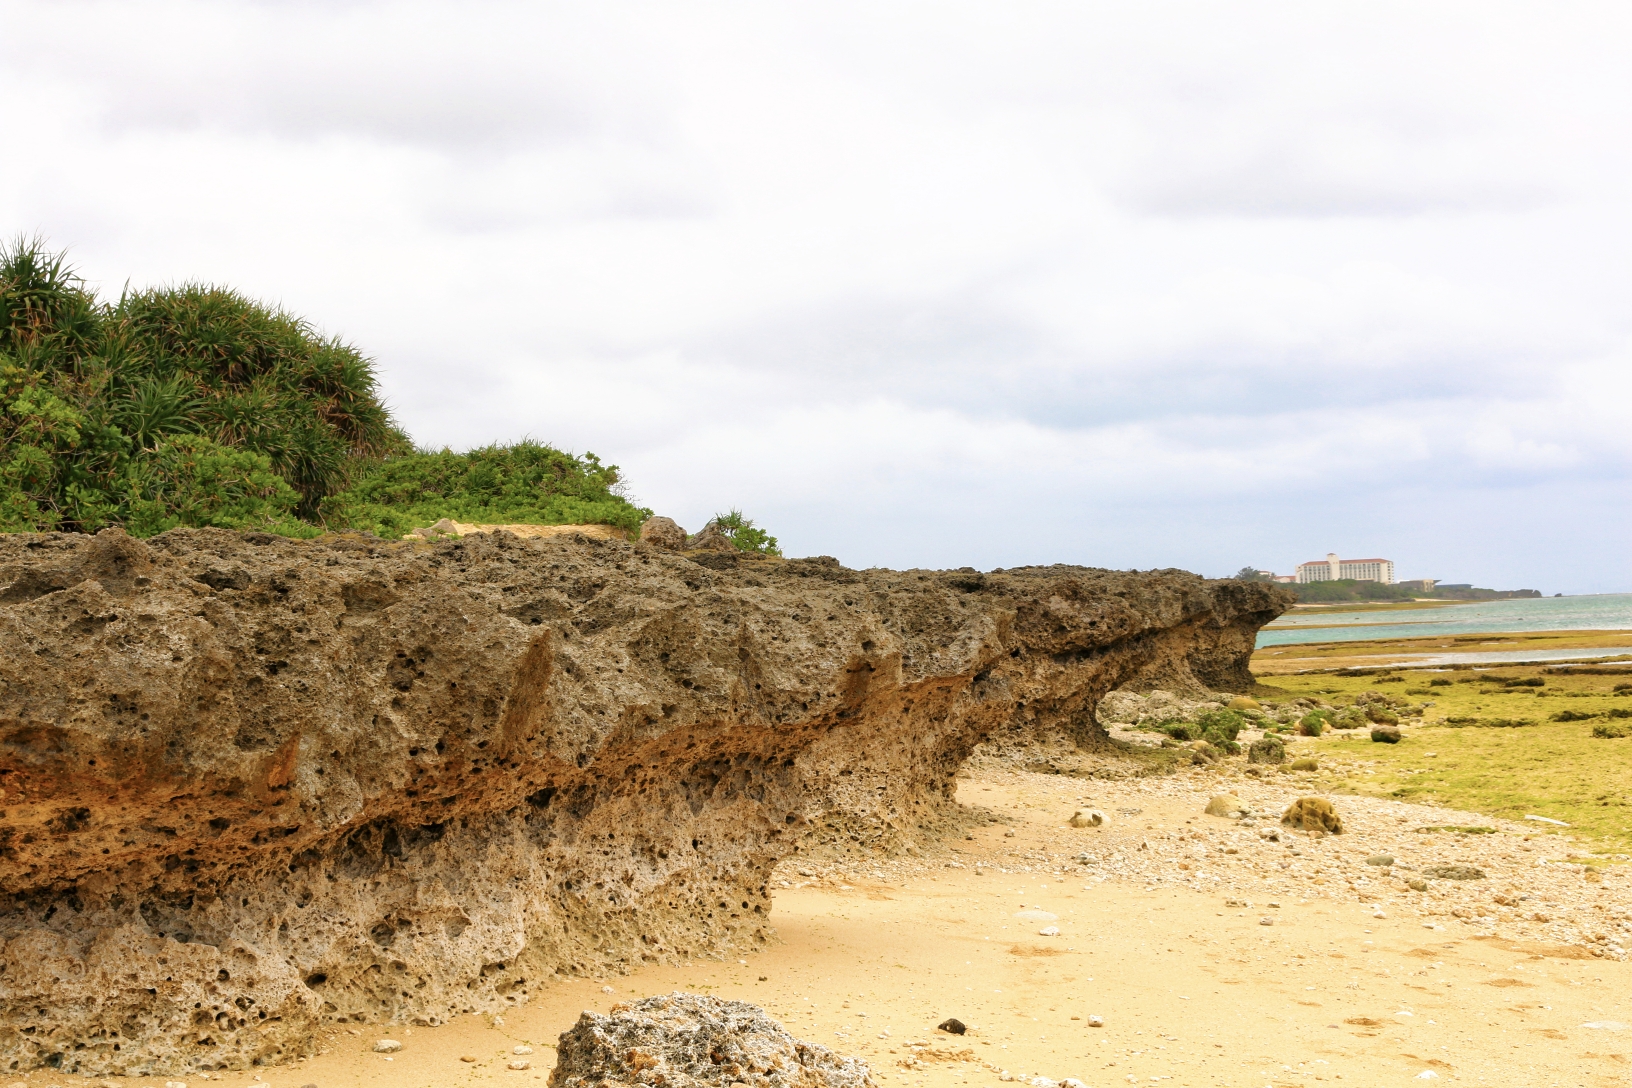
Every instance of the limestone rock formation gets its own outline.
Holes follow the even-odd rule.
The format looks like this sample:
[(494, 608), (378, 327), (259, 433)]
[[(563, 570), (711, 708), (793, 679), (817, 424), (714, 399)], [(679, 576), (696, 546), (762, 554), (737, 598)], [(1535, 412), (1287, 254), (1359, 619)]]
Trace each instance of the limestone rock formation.
[(576, 534), (530, 540), (499, 532), (428, 543), (179, 530), (140, 543), (117, 532), (0, 536), (0, 1070), (141, 1074), (236, 1067), (311, 1053), (318, 1023), (425, 1023), (517, 1001), (552, 977), (752, 946), (768, 937), (769, 871), (803, 836), (824, 835), (882, 847), (907, 843), (952, 810), (953, 774), (983, 739), (1064, 734), (1085, 747), (1104, 742), (1094, 710), (1104, 693), (1139, 676), (1177, 688), (1246, 689), (1255, 631), (1290, 602), (1278, 587), (1161, 571), (1137, 574), (1058, 566), (998, 572), (849, 571), (831, 559), (781, 560), (718, 552), (674, 553)]
[(1281, 821), (1283, 825), (1299, 830), (1338, 834), (1343, 832), (1342, 821), (1335, 808), (1328, 799), (1316, 797), (1304, 797), (1293, 802), (1283, 814)]
[(687, 535), (682, 527), (671, 518), (660, 516), (653, 516), (642, 523), (639, 533), (639, 541), (664, 551), (679, 551), (684, 549), (687, 539)]
[(695, 1088), (741, 1084), (755, 1088), (869, 1088), (874, 1083), (864, 1062), (794, 1038), (759, 1007), (743, 1002), (678, 992), (612, 1007), (608, 1016), (586, 1011), (575, 1026), (560, 1036), (549, 1088), (601, 1088), (608, 1085), (645, 1085), (654, 1088)]

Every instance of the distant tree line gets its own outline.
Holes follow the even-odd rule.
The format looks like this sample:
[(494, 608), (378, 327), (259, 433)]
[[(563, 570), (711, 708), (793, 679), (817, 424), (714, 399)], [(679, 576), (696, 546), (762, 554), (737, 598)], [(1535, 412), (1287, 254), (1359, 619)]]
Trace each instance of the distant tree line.
[[(1423, 584), (1410, 582), (1390, 584), (1352, 579), (1339, 579), (1296, 584), (1292, 586), (1301, 603), (1330, 603), (1406, 601), (1422, 598), (1469, 601), (1542, 597), (1541, 592), (1532, 589), (1502, 591), (1474, 587), (1470, 585), (1437, 586), (1431, 590), (1425, 589)], [(1251, 567), (1243, 567), (1233, 578), (1244, 581), (1273, 581), (1270, 577)]]

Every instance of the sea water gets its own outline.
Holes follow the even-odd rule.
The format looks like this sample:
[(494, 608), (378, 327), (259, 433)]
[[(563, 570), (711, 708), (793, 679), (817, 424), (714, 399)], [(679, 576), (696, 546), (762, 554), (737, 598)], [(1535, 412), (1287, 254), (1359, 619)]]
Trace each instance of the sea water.
[[(1412, 610), (1305, 613), (1285, 615), (1260, 631), (1256, 644), (1260, 648), (1279, 645), (1534, 631), (1603, 630), (1632, 630), (1632, 593), (1584, 595), (1558, 598), (1530, 598), (1468, 603)], [(1585, 657), (1632, 652), (1625, 648), (1553, 652), (1556, 656)], [(1536, 659), (1533, 651), (1526, 656)]]

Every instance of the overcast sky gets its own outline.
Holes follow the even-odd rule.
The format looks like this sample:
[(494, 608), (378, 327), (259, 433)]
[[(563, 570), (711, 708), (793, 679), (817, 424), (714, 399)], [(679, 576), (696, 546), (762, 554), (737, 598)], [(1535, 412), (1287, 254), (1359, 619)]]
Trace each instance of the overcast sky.
[(1285, 572), (1326, 552), (1394, 558), (1399, 575), (1568, 592), (1632, 590), (1632, 9), (1623, 3), (886, 3), (158, 3), (0, 2), (0, 231), (44, 234), (101, 290), (194, 279), (228, 284), (295, 310), (375, 357), (397, 416), (421, 445), (461, 447), (530, 436), (620, 464), (637, 499), (696, 531), (711, 513), (737, 505), (780, 537), (789, 555), (833, 554), (853, 566), (1002, 566), (1056, 562), (1229, 573), (1246, 564)]

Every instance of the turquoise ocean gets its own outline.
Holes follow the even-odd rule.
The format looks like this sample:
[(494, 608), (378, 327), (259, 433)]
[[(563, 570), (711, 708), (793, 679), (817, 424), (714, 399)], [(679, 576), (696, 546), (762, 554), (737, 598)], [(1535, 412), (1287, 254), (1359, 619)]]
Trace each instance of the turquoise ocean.
[[(1278, 619), (1258, 633), (1258, 648), (1281, 645), (1534, 631), (1632, 630), (1632, 593), (1622, 593), (1464, 603), (1420, 610), (1293, 613)], [(1545, 660), (1551, 658), (1582, 658), (1632, 654), (1632, 646), (1586, 650), (1559, 650), (1441, 655), (1450, 660)]]

